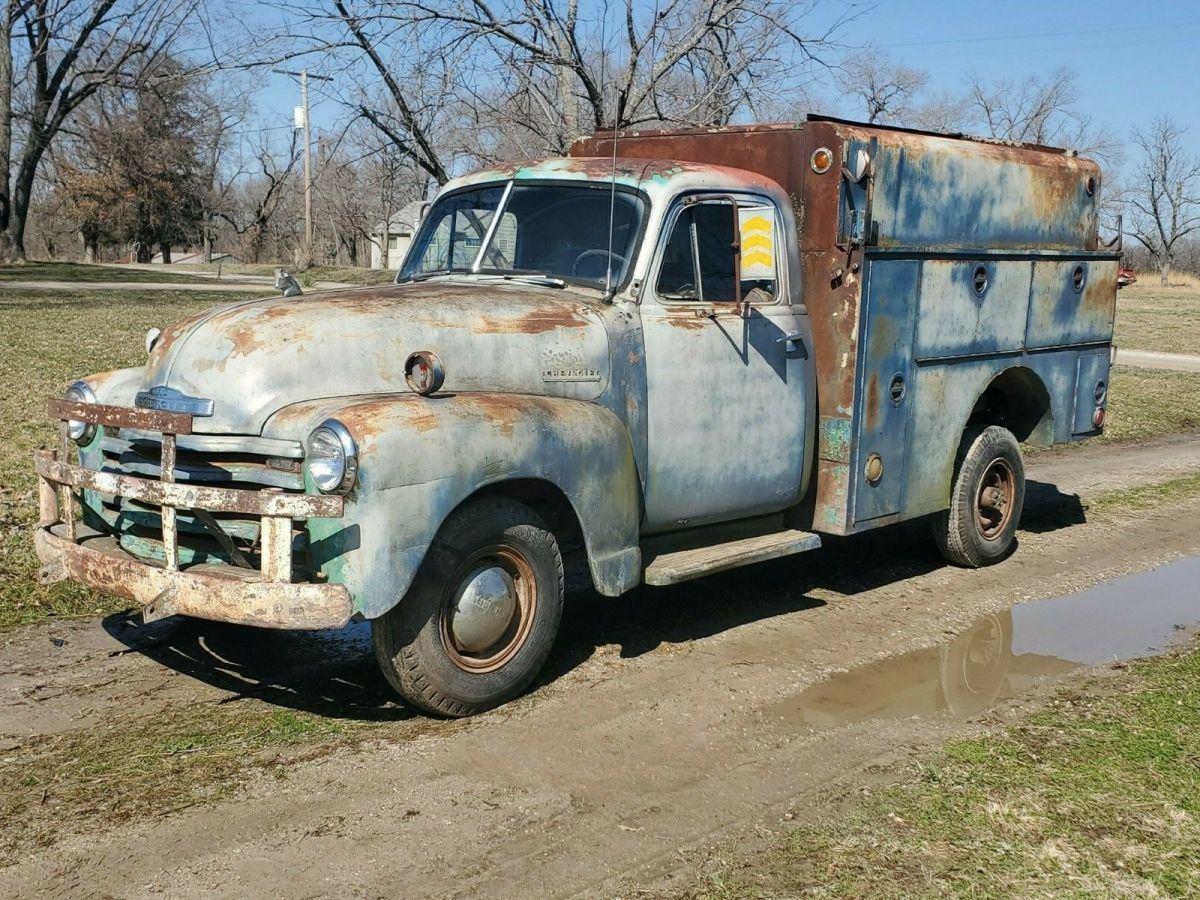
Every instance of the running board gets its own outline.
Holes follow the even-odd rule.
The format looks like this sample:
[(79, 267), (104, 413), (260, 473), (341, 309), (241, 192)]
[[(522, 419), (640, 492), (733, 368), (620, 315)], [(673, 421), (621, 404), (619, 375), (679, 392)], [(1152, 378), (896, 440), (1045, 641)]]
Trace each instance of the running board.
[(817, 534), (796, 530), (783, 530), (724, 542), (671, 551), (665, 546), (671, 536), (648, 540), (643, 546), (644, 571), (643, 580), (647, 585), (666, 586), (739, 567), (819, 548), (822, 541)]

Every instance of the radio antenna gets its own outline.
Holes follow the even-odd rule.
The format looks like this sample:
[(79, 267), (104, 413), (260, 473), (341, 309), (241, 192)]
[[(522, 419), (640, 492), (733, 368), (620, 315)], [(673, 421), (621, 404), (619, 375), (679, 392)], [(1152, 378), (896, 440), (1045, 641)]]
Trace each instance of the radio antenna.
[[(609, 86), (612, 103), (612, 117), (611, 132), (612, 148), (610, 182), (610, 200), (607, 253), (606, 257), (605, 298), (607, 302), (612, 302), (613, 251), (615, 208), (617, 152), (617, 113), (616, 86), (614, 80)], [(606, 31), (608, 11), (608, 3), (605, 1), (601, 30), (601, 78), (604, 79), (607, 74), (607, 54)], [(601, 88), (603, 97), (603, 82)]]
[(613, 251), (615, 208), (616, 178), (617, 152), (617, 133), (614, 114), (614, 126), (611, 137), (612, 143), (612, 161), (610, 183), (610, 203), (608, 233), (608, 242), (606, 262), (606, 282), (605, 293), (607, 298), (611, 301), (613, 258)]

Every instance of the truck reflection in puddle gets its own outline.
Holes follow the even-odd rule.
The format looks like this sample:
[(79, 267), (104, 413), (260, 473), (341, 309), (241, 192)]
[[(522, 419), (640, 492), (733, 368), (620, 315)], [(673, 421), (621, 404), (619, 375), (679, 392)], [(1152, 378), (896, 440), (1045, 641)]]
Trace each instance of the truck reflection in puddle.
[(1160, 654), (1178, 645), (1189, 630), (1200, 624), (1200, 557), (1181, 560), (1154, 570), (1117, 579), (1061, 598), (1023, 604), (981, 619), (947, 643), (890, 658), (837, 675), (765, 710), (767, 719), (822, 728), (874, 719), (894, 719), (940, 714), (969, 719), (1002, 700), (1020, 695), (1040, 680), (1059, 677), (1080, 667)]

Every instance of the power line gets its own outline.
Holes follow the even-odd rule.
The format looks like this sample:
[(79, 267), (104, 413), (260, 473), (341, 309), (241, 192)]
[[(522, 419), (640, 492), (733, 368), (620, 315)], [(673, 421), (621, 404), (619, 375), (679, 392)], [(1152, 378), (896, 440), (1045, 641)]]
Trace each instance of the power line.
[(935, 46), (957, 44), (968, 44), (988, 42), (1021, 41), (1046, 37), (1062, 38), (1068, 36), (1155, 31), (1174, 32), (1182, 28), (1193, 28), (1200, 27), (1200, 23), (1193, 21), (1176, 23), (1160, 23), (1153, 25), (1064, 30), (1060, 29), (1051, 32), (1021, 33), (1002, 35), (984, 35), (966, 38), (954, 38), (912, 41), (871, 42), (871, 46), (879, 48), (893, 48), (913, 46)]

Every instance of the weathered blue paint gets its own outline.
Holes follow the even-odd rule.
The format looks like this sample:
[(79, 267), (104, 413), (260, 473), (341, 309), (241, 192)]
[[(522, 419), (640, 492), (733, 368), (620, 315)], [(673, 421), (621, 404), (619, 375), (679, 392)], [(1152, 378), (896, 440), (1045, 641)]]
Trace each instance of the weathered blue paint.
[[(874, 241), (878, 246), (932, 249), (1015, 249), (1072, 250), (1093, 247), (1096, 224), (1095, 196), (1087, 194), (1088, 178), (1095, 178), (1098, 192), (1099, 171), (1093, 163), (1073, 156), (1024, 150), (995, 143), (967, 143), (956, 139), (893, 133), (881, 138), (853, 137), (847, 142), (849, 159), (860, 149), (872, 153), (874, 185), (871, 208)], [(1054, 155), (1073, 177), (1065, 179), (1058, 170), (1044, 168), (1046, 158)], [(853, 189), (845, 194), (844, 204), (857, 193)]]
[[(945, 509), (959, 439), (980, 399), (997, 378), (1014, 369), (1025, 369), (1043, 386), (1049, 407), (1047, 426), (1018, 438), (1046, 444), (1068, 441), (1097, 432), (1092, 424), (1095, 384), (1107, 378), (1115, 287), (1115, 262), (1109, 257), (1081, 252), (1077, 258), (1044, 260), (1034, 253), (994, 258), (963, 254), (952, 258), (918, 253), (867, 255), (857, 383), (855, 459), (851, 470), (854, 531)], [(868, 482), (863, 468), (870, 454), (879, 453), (885, 472), (877, 484)], [(1094, 281), (1076, 293), (1070, 277), (1077, 265), (1088, 266)], [(981, 297), (975, 290), (973, 274), (979, 264), (987, 267), (988, 285)], [(901, 403), (894, 402), (888, 389), (895, 375), (902, 376), (906, 386)]]

